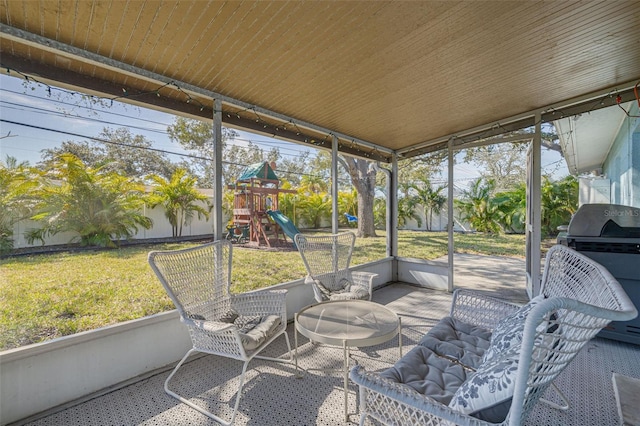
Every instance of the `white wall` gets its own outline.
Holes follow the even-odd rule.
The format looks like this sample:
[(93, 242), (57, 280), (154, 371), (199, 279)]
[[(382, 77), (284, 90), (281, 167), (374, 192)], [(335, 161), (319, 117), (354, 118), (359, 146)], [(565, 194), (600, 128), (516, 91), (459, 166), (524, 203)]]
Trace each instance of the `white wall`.
[[(448, 216), (447, 208), (443, 208), (439, 214), (434, 213), (432, 216), (430, 231), (447, 231)], [(414, 219), (407, 220), (406, 225), (401, 229), (412, 230), (427, 230), (426, 221), (426, 215), (423, 208), (419, 208), (415, 211), (418, 213), (422, 220), (421, 226), (419, 228), (416, 220)], [(461, 222), (458, 218), (459, 214), (454, 208), (454, 231), (460, 232), (467, 231), (471, 229), (470, 225), (465, 222)]]
[(586, 204), (607, 204), (611, 203), (611, 183), (610, 179), (603, 177), (578, 177), (579, 187), (579, 206)]
[[(38, 247), (45, 246), (66, 244), (77, 238), (74, 242), (78, 242), (76, 233), (66, 232), (58, 234), (52, 237), (46, 238), (44, 244), (38, 241), (31, 244), (28, 243), (24, 233), (31, 229), (38, 227), (38, 223), (30, 220), (25, 220), (14, 225), (14, 248)], [(167, 238), (172, 236), (172, 227), (165, 216), (163, 207), (159, 206), (153, 209), (145, 208), (143, 214), (149, 217), (153, 220), (153, 227), (148, 230), (139, 227), (138, 232), (131, 238), (136, 239)], [(190, 236), (209, 235), (213, 233), (213, 223), (211, 219), (207, 220), (206, 218), (199, 219), (196, 215), (189, 225), (183, 226), (182, 232), (182, 236)]]
[(170, 364), (181, 358), (191, 346), (188, 332), (179, 321), (177, 310), (144, 318), (6, 351), (0, 353), (0, 424), (7, 424), (90, 394), (113, 385)]
[(448, 266), (447, 261), (429, 260), (410, 258), (398, 258), (397, 263), (398, 276), (397, 280), (402, 282), (414, 284), (422, 287), (439, 290), (448, 290)]

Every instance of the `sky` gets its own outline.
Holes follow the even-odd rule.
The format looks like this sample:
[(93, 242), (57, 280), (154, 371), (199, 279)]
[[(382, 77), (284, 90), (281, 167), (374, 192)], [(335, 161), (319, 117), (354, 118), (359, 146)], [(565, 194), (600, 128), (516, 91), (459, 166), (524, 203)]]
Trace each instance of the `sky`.
[[(7, 155), (14, 157), (20, 162), (28, 161), (32, 166), (41, 160), (41, 151), (59, 146), (62, 142), (70, 140), (79, 141), (98, 136), (105, 127), (116, 129), (120, 127), (128, 127), (133, 135), (142, 135), (153, 142), (153, 148), (181, 154), (186, 152), (180, 145), (171, 141), (166, 128), (173, 123), (176, 117), (171, 114), (118, 102), (105, 101), (103, 105), (86, 101), (79, 92), (72, 92), (35, 83), (25, 84), (23, 77), (14, 77), (0, 74), (0, 153), (0, 159), (5, 160)], [(238, 130), (239, 136), (232, 142), (244, 146), (250, 141), (260, 145), (267, 151), (274, 146), (279, 148), (282, 156), (297, 156), (310, 149), (306, 146), (298, 145)], [(170, 155), (170, 159), (178, 159), (180, 155)]]
[[(41, 151), (59, 146), (62, 142), (70, 140), (79, 141), (98, 136), (105, 126), (114, 129), (121, 127), (128, 127), (133, 135), (142, 135), (153, 142), (154, 148), (177, 153), (185, 153), (179, 144), (171, 142), (166, 128), (174, 122), (176, 116), (169, 114), (114, 101), (101, 104), (84, 100), (80, 93), (26, 81), (23, 77), (14, 72), (13, 75), (0, 74), (0, 158), (3, 162), (7, 156), (15, 157), (18, 162), (27, 161), (33, 166), (41, 160)], [(240, 130), (240, 136), (233, 142), (245, 146), (250, 140), (267, 151), (273, 147), (278, 147), (283, 156), (294, 157), (311, 148), (305, 146), (286, 142)], [(542, 163), (545, 170), (554, 172), (554, 177), (559, 178), (568, 174), (565, 163), (558, 153), (542, 149)], [(478, 170), (471, 164), (466, 164), (458, 161), (454, 169), (454, 176), (457, 186), (463, 186), (479, 176)], [(177, 161), (180, 155), (169, 155), (171, 159)], [(443, 177), (446, 179), (446, 170)]]

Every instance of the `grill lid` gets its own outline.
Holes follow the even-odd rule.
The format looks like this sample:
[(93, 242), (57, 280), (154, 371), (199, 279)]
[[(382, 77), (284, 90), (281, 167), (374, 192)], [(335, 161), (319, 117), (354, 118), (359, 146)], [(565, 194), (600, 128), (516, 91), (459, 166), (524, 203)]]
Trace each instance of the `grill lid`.
[(570, 222), (567, 233), (567, 237), (594, 237), (617, 238), (640, 238), (640, 208), (622, 205), (612, 204), (583, 204), (576, 212)]

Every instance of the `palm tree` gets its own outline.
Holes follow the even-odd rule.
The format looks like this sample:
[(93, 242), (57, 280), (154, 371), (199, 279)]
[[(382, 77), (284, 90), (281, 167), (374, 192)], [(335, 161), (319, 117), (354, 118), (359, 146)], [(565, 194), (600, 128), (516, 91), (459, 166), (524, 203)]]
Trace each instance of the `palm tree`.
[(28, 166), (28, 162), (18, 163), (15, 157), (7, 156), (4, 163), (0, 162), (0, 204), (3, 208), (0, 208), (0, 253), (9, 253), (13, 248), (13, 228), (15, 223), (30, 216), (33, 201), (29, 194), (36, 183)]
[[(301, 197), (303, 197), (301, 190), (298, 190), (298, 193), (278, 193), (278, 209), (286, 216), (292, 220), (294, 224), (298, 224), (298, 219), (299, 213), (296, 207), (299, 205)], [(285, 189), (291, 189), (291, 185), (288, 181), (284, 181), (280, 188)]]
[(141, 213), (144, 203), (144, 186), (115, 172), (105, 171), (105, 167), (95, 168), (86, 167), (79, 158), (72, 154), (62, 154), (53, 160), (42, 173), (38, 188), (34, 188), (34, 195), (38, 201), (35, 207), (36, 214), (30, 218), (40, 222), (43, 227), (27, 232), (27, 238), (30, 243), (36, 240), (44, 241), (47, 236), (52, 236), (61, 232), (70, 231), (78, 234), (82, 245), (115, 246), (120, 239), (133, 237), (139, 225), (148, 230), (152, 225), (152, 220)]
[(487, 179), (479, 178), (473, 182), (468, 190), (464, 191), (462, 200), (456, 200), (456, 206), (462, 214), (464, 220), (468, 220), (473, 228), (480, 232), (499, 233), (501, 229), (499, 221), (500, 217), (500, 212), (498, 209), (498, 205), (492, 198), (495, 182), (491, 179)]
[(183, 225), (188, 225), (196, 213), (199, 219), (203, 216), (208, 219), (210, 209), (202, 206), (204, 202), (208, 207), (208, 197), (197, 190), (196, 185), (196, 178), (188, 175), (185, 169), (179, 168), (172, 174), (170, 181), (158, 175), (149, 176), (156, 185), (152, 193), (149, 197), (148, 202), (151, 207), (162, 205), (165, 211), (165, 215), (172, 227), (172, 233), (173, 237), (178, 237), (182, 235)]
[(350, 192), (338, 192), (338, 203), (340, 214), (339, 221), (344, 224), (349, 224), (343, 213), (347, 213), (353, 216), (357, 216), (358, 208), (358, 192), (354, 189)]
[(386, 219), (386, 200), (382, 198), (375, 198), (374, 203), (374, 222), (377, 229), (386, 229), (387, 222)]
[(498, 204), (496, 205), (501, 214), (500, 222), (505, 229), (514, 232), (521, 232), (524, 230), (526, 222), (526, 195), (527, 191), (526, 187), (526, 183), (522, 182), (517, 184), (513, 190), (499, 193), (495, 195), (494, 202)]
[(570, 175), (559, 181), (555, 182), (545, 176), (541, 188), (541, 225), (543, 233), (548, 236), (557, 234), (557, 225), (567, 224), (577, 209), (578, 205), (578, 180), (573, 176)]
[(439, 186), (434, 189), (430, 181), (427, 177), (422, 177), (418, 183), (413, 183), (409, 185), (415, 194), (413, 198), (414, 203), (423, 207), (425, 214), (426, 230), (431, 231), (431, 225), (434, 213), (439, 214), (448, 199), (441, 193), (447, 186)]
[(397, 199), (397, 217), (398, 227), (402, 227), (406, 225), (407, 221), (412, 219), (416, 220), (418, 228), (422, 226), (422, 217), (417, 213), (416, 209), (416, 205), (411, 197), (402, 197)]
[(326, 193), (314, 193), (301, 200), (298, 207), (298, 211), (300, 216), (306, 224), (311, 226), (316, 229), (320, 227), (323, 219), (329, 219), (331, 212), (332, 204), (330, 199)]
[(329, 187), (329, 183), (327, 179), (319, 175), (313, 175), (305, 174), (301, 179), (300, 186), (306, 193), (313, 194), (317, 194), (327, 192)]

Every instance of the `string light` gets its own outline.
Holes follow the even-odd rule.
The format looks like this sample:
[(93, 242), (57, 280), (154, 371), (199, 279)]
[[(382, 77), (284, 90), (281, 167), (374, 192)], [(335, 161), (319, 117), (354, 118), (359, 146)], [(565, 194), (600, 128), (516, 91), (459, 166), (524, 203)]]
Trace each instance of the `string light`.
[[(200, 112), (204, 111), (207, 106), (182, 89), (175, 81), (170, 81), (148, 91), (133, 92), (129, 89), (125, 87), (121, 88), (122, 95), (110, 97), (93, 95), (87, 95), (83, 93), (64, 89), (52, 86), (13, 68), (6, 67), (6, 74), (10, 76), (12, 72), (17, 74), (23, 78), (26, 82), (39, 84), (45, 87), (50, 97), (53, 90), (72, 95), (81, 95), (92, 100), (103, 101), (108, 101), (110, 106), (113, 107), (115, 101), (153, 95), (161, 99), (162, 95), (162, 90), (167, 88), (175, 90), (184, 95), (184, 103), (198, 107)], [(271, 124), (267, 122), (258, 114), (256, 106), (250, 106), (241, 111), (237, 111), (234, 113), (227, 112), (227, 117), (231, 119), (231, 114), (234, 114), (238, 120), (243, 120), (242, 114), (248, 111), (252, 111), (256, 123), (262, 123), (263, 129), (267, 130), (271, 127), (273, 127), (271, 134), (275, 137), (280, 130), (279, 125)], [(385, 157), (379, 151), (366, 151), (361, 149), (354, 139), (350, 139), (351, 150), (355, 151), (356, 155), (361, 155), (369, 158), (373, 153), (380, 157)], [(304, 134), (295, 121), (291, 119), (286, 123), (282, 124), (282, 130), (294, 132), (296, 136), (300, 137)], [(328, 133), (323, 140), (319, 141), (314, 138), (304, 137), (304, 142), (316, 146), (326, 146), (327, 137), (334, 137), (333, 133)], [(220, 111), (212, 111), (215, 113)]]
[(12, 72), (22, 77), (27, 83), (35, 83), (45, 87), (50, 97), (53, 90), (72, 95), (81, 95), (93, 100), (102, 101), (109, 101), (111, 107), (113, 106), (113, 102), (124, 99), (129, 99), (149, 95), (156, 95), (157, 97), (161, 97), (161, 91), (163, 88), (172, 87), (186, 97), (186, 103), (189, 104), (193, 103), (200, 107), (200, 111), (204, 110), (206, 106), (201, 102), (183, 90), (178, 84), (173, 81), (163, 84), (152, 90), (133, 93), (125, 87), (121, 88), (123, 94), (119, 96), (108, 97), (93, 95), (88, 95), (75, 91), (68, 90), (52, 86), (18, 70), (7, 67), (6, 69), (7, 75), (11, 75)]

